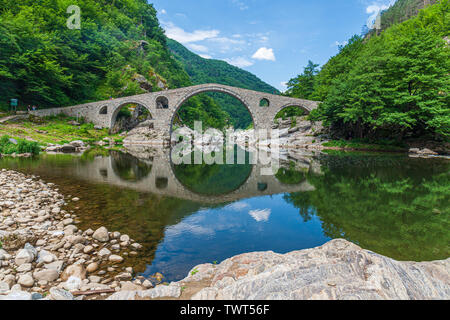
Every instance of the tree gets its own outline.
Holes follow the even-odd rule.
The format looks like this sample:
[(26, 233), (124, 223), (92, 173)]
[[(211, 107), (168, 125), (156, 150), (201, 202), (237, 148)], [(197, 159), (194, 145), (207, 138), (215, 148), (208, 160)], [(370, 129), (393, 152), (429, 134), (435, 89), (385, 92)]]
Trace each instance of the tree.
[(323, 103), (310, 114), (312, 119), (323, 120), (325, 124), (331, 126), (335, 132), (345, 138), (394, 139), (401, 140), (408, 137), (425, 137), (440, 139), (448, 139), (450, 132), (450, 78), (450, 49), (443, 38), (449, 33), (449, 0), (444, 0), (419, 12), (419, 16), (388, 28), (378, 36), (374, 35), (366, 39), (356, 36), (334, 57), (323, 67), (317, 78), (316, 91), (313, 96), (320, 97)]
[(319, 71), (318, 69), (319, 65), (314, 63), (309, 60), (307, 65), (304, 69), (303, 73), (297, 76), (296, 78), (290, 79), (287, 85), (288, 88), (286, 94), (291, 97), (306, 99), (310, 99), (315, 89), (316, 77)]

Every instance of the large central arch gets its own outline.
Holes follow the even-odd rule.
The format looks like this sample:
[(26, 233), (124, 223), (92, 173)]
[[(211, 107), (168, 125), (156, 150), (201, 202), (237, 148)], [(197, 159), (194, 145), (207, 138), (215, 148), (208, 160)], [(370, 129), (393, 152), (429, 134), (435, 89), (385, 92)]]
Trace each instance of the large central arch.
[(235, 98), (241, 102), (249, 112), (253, 123), (256, 128), (255, 116), (253, 113), (249, 103), (238, 93), (234, 91), (224, 87), (218, 86), (212, 85), (214, 86), (204, 86), (200, 88), (197, 88), (187, 93), (180, 99), (176, 103), (171, 116), (170, 121), (170, 135), (172, 135), (173, 129), (173, 125), (174, 119), (178, 111), (183, 105), (186, 102), (191, 98), (202, 93), (215, 92), (227, 94)]

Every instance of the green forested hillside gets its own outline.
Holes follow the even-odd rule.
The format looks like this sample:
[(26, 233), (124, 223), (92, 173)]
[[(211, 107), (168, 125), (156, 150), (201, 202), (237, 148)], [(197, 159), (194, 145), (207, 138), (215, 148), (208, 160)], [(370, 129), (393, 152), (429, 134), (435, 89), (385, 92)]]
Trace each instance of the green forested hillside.
[[(144, 0), (117, 0), (112, 2), (107, 0), (21, 0), (0, 0), (0, 87), (2, 98), (17, 97), (24, 103), (38, 104), (43, 107), (49, 107), (134, 94), (144, 92), (131, 79), (135, 73), (141, 74), (151, 81), (156, 91), (157, 76), (171, 87), (176, 87), (189, 84), (189, 78), (180, 65), (172, 59), (166, 48), (165, 37), (157, 19), (155, 9)], [(81, 10), (81, 29), (68, 29), (66, 22), (69, 16), (66, 12), (68, 5), (78, 5)]]
[[(183, 65), (193, 84), (216, 83), (269, 93), (276, 94), (280, 93), (277, 89), (264, 82), (251, 73), (229, 64), (223, 61), (211, 59), (205, 59), (190, 51), (181, 44), (174, 40), (168, 38), (167, 43), (170, 50), (178, 61)], [(237, 128), (246, 128), (251, 122), (251, 116), (237, 100), (227, 95), (210, 93), (209, 96), (213, 97), (216, 102), (230, 115), (232, 124)]]
[(381, 18), (381, 29), (384, 30), (393, 25), (405, 21), (410, 18), (416, 16), (420, 10), (426, 6), (431, 4), (435, 4), (438, 0), (397, 0), (394, 5), (382, 13)]
[[(174, 88), (192, 85), (190, 78), (179, 62), (174, 59), (167, 47), (166, 38), (156, 16), (156, 10), (145, 0), (21, 0), (0, 0), (0, 107), (6, 108), (11, 98), (19, 98), (19, 107), (24, 108), (28, 103), (43, 108), (72, 105), (81, 103), (137, 94), (145, 92), (135, 79), (140, 75), (144, 76), (151, 86), (150, 91), (161, 90), (160, 86)], [(227, 124), (228, 115), (209, 97), (195, 97), (186, 104), (181, 112), (189, 123), (195, 120), (202, 120), (205, 127), (221, 128)], [(67, 20), (71, 14), (66, 12), (69, 5), (78, 5), (81, 10), (81, 29), (71, 29), (67, 28)]]
[[(323, 120), (325, 124), (331, 127), (336, 135), (345, 138), (362, 138), (372, 140), (386, 139), (401, 141), (410, 138), (450, 139), (450, 50), (448, 42), (450, 31), (450, 0), (442, 0), (420, 11), (418, 15), (400, 24), (395, 24), (379, 34), (370, 37), (356, 36), (350, 39), (347, 45), (341, 48), (339, 53), (325, 64), (317, 75), (311, 75), (306, 68), (300, 78), (312, 78), (313, 90), (304, 90), (304, 84), (290, 80), (292, 94), (300, 92), (307, 93), (303, 98), (324, 101), (311, 115), (312, 119)], [(302, 90), (296, 86), (303, 86)]]
[[(174, 88), (209, 82), (216, 82), (270, 92), (277, 91), (249, 73), (220, 61), (210, 61), (204, 64), (198, 62), (201, 58), (179, 45), (183, 49), (173, 50), (174, 42), (166, 38), (157, 18), (155, 8), (145, 0), (21, 0), (0, 0), (0, 107), (6, 109), (11, 98), (19, 98), (19, 107), (23, 108), (27, 105), (36, 105), (40, 108), (63, 106), (130, 95), (159, 90), (163, 87)], [(179, 113), (184, 122), (190, 126), (194, 120), (202, 120), (205, 127), (222, 128), (230, 123), (240, 127), (247, 126), (252, 119), (244, 108), (238, 108), (232, 97), (213, 96), (196, 96), (187, 102)], [(69, 29), (66, 23), (71, 14), (66, 12), (70, 5), (79, 5), (81, 12), (81, 29)], [(144, 90), (136, 79), (145, 77), (149, 84)], [(172, 53), (167, 46), (168, 41), (171, 45)], [(226, 113), (220, 105), (224, 106)]]

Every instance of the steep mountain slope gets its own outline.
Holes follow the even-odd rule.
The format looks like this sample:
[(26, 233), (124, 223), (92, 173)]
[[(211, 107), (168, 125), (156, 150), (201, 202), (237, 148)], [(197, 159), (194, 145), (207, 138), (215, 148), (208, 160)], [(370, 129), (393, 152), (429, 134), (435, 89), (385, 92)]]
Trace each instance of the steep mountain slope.
[(73, 1), (80, 9), (80, 28), (68, 28), (70, 14), (66, 12), (69, 5), (66, 0), (23, 0), (19, 2), (12, 0), (0, 0), (0, 91), (5, 100), (9, 98), (19, 98), (19, 103), (37, 104), (41, 107), (63, 106), (82, 102), (136, 94), (145, 92), (134, 79), (137, 74), (145, 76), (150, 90), (161, 90), (161, 86), (177, 87), (190, 84), (189, 78), (181, 66), (171, 56), (166, 48), (165, 37), (156, 15), (156, 10), (144, 0), (93, 0)]
[(428, 5), (435, 4), (439, 0), (397, 0), (393, 6), (383, 12), (381, 16), (381, 29), (384, 30), (393, 25), (407, 20), (412, 17), (417, 15), (419, 11)]
[(174, 54), (175, 58), (181, 62), (193, 83), (197, 84), (208, 83), (217, 83), (265, 92), (278, 94), (279, 90), (264, 82), (251, 73), (229, 64), (225, 61), (210, 59), (205, 59), (190, 51), (181, 44), (176, 41), (171, 39), (167, 39), (167, 44), (170, 51)]
[[(181, 63), (188, 74), (193, 84), (216, 83), (239, 87), (247, 89), (276, 94), (280, 93), (277, 89), (264, 82), (251, 73), (229, 64), (223, 61), (211, 59), (205, 59), (190, 51), (181, 44), (176, 41), (171, 39), (167, 39), (167, 44), (175, 59)], [(231, 116), (231, 121), (236, 128), (246, 128), (251, 122), (251, 116), (236, 99), (226, 95), (211, 93), (209, 96), (213, 97), (216, 102)]]

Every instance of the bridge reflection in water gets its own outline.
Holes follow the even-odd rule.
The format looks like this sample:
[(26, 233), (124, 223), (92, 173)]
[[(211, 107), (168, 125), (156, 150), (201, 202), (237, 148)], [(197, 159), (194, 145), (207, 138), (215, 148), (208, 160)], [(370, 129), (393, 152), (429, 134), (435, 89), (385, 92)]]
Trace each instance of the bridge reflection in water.
[[(192, 173), (185, 170), (199, 168), (196, 172), (200, 179), (206, 184), (208, 177), (202, 177), (205, 172), (205, 166), (199, 165), (182, 165), (176, 166), (171, 163), (170, 156), (170, 149), (159, 149), (148, 147), (139, 147), (130, 150), (126, 153), (111, 151), (111, 157), (96, 157), (91, 161), (75, 168), (73, 174), (81, 178), (94, 182), (104, 183), (143, 192), (147, 192), (158, 195), (183, 199), (209, 204), (217, 204), (231, 202), (241, 199), (259, 196), (306, 191), (311, 191), (315, 189), (306, 180), (289, 182), (280, 177), (292, 164), (289, 160), (296, 160), (295, 165), (305, 171), (316, 170), (317, 166), (311, 158), (304, 155), (297, 155), (297, 159), (287, 154), (280, 159), (282, 168), (277, 175), (261, 175), (262, 168), (268, 167), (260, 164), (250, 165), (234, 165), (221, 174), (222, 176), (231, 175), (240, 180), (230, 183), (236, 187), (231, 189), (226, 187), (220, 188), (215, 192), (207, 188), (197, 188), (189, 183), (186, 178)], [(212, 170), (206, 170), (213, 176)], [(216, 165), (224, 167), (228, 165)]]

